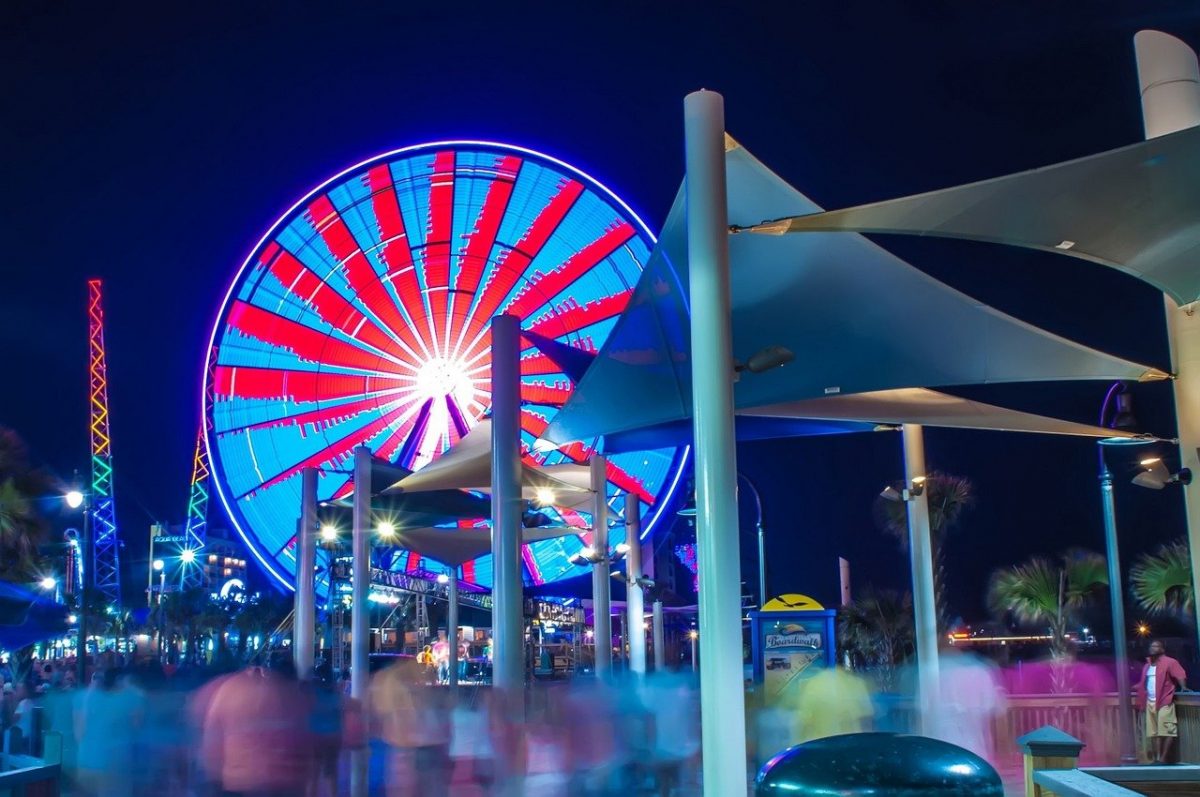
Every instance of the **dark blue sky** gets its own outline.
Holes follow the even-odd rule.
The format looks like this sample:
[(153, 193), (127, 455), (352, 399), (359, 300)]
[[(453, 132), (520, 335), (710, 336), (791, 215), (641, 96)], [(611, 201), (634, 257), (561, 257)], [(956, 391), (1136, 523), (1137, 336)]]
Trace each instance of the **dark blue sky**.
[[(931, 189), (1046, 164), (1134, 142), (1142, 137), (1131, 38), (1142, 27), (1158, 27), (1200, 47), (1200, 14), (1193, 3), (978, 3), (712, 4), (706, 9), (616, 3), (580, 17), (547, 4), (326, 5), (218, 3), (196, 8), (28, 2), (0, 8), (6, 111), (0, 133), (5, 162), (3, 283), (0, 289), (0, 348), (8, 365), (0, 421), (21, 430), (40, 458), (64, 475), (87, 464), (85, 283), (90, 275), (106, 278), (111, 405), (120, 520), (135, 558), (150, 519), (180, 520), (184, 512), (204, 348), (219, 299), (247, 250), (281, 211), (331, 173), (383, 150), (444, 137), (478, 137), (510, 141), (560, 156), (610, 186), (657, 228), (682, 177), (682, 97), (700, 86), (724, 92), (730, 133), (792, 183), (827, 207)], [(802, 591), (833, 601), (838, 553), (853, 559), (857, 583), (903, 584), (904, 558), (871, 522), (871, 498), (901, 468), (898, 440), (888, 436), (744, 445), (740, 463), (765, 492), (773, 591)], [(1087, 442), (929, 431), (929, 464), (976, 480), (980, 501), (951, 545), (951, 595), (960, 614), (976, 615), (985, 575), (996, 565), (1075, 544), (1102, 547), (1093, 448)], [(1166, 358), (1159, 296), (1138, 282), (1079, 261), (962, 243), (880, 239), (917, 265), (1003, 310), (1113, 353), (1162, 366)], [(1119, 487), (1123, 542), (1133, 552), (1182, 531), (1179, 494), (1142, 494)], [(972, 394), (1083, 421), (1093, 419), (1106, 386), (1095, 384), (977, 391)], [(1139, 412), (1148, 431), (1169, 434), (1173, 425), (1168, 387), (1138, 387)]]

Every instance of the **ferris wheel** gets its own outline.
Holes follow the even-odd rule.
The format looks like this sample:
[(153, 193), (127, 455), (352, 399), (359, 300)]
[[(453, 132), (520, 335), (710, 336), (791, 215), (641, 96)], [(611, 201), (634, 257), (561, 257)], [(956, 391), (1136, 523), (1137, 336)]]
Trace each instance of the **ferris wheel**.
[[(588, 352), (598, 352), (625, 307), (655, 240), (633, 211), (600, 183), (561, 161), (526, 149), (493, 143), (454, 141), (404, 148), (354, 166), (314, 189), (272, 225), (240, 268), (218, 313), (209, 348), (205, 378), (206, 438), (218, 494), (240, 534), (267, 571), (289, 588), (293, 585), (295, 528), (302, 468), (320, 467), (319, 500), (338, 500), (353, 491), (348, 470), (354, 447), (366, 444), (378, 458), (415, 471), (450, 449), (487, 413), (490, 405), (490, 319), (501, 312), (519, 316), (524, 331)], [(545, 465), (586, 461), (599, 441), (583, 441), (544, 453), (533, 445), (573, 390), (573, 381), (552, 358), (522, 339), (522, 443), (527, 461)], [(616, 495), (633, 491), (642, 498), (644, 535), (651, 531), (679, 480), (687, 450), (671, 448), (611, 456), (608, 491), (613, 513), (621, 512)], [(536, 585), (584, 573), (568, 560), (584, 547), (577, 535), (523, 546), (525, 582)], [(492, 581), (490, 555), (463, 565), (460, 578), (486, 588)], [(441, 566), (404, 552), (390, 559), (392, 569), (426, 572)], [(551, 508), (555, 521), (587, 528), (590, 517), (567, 508)], [(613, 544), (623, 541), (623, 526), (609, 535)]]

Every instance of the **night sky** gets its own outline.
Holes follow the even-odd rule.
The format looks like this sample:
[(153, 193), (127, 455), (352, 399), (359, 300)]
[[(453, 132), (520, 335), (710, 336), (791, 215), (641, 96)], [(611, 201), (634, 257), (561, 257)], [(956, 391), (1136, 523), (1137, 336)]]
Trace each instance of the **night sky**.
[[(603, 13), (578, 17), (550, 5), (384, 4), (377, 6), (206, 3), (203, 8), (28, 2), (0, 8), (0, 45), (5, 103), (0, 145), (5, 154), (0, 342), (7, 377), (0, 398), (0, 422), (21, 431), (38, 459), (65, 476), (88, 465), (85, 279), (106, 279), (107, 340), (119, 518), (133, 568), (152, 520), (183, 520), (199, 406), (201, 363), (218, 302), (247, 251), (280, 213), (328, 175), (381, 151), (443, 137), (496, 139), (538, 149), (582, 168), (616, 191), (657, 230), (683, 176), (682, 97), (701, 86), (725, 94), (728, 130), (754, 154), (821, 205), (839, 207), (1010, 173), (1133, 143), (1143, 137), (1131, 36), (1152, 26), (1200, 47), (1200, 14), (1193, 3), (993, 3), (712, 5), (708, 13), (679, 4), (605, 4)], [(898, 434), (743, 444), (739, 465), (763, 492), (772, 592), (800, 591), (835, 602), (838, 554), (851, 558), (856, 585), (904, 586), (907, 559), (872, 521), (873, 496), (902, 470)], [(929, 467), (971, 477), (979, 498), (949, 546), (951, 613), (981, 618), (983, 585), (993, 567), (1076, 545), (1102, 549), (1094, 443), (1029, 436), (928, 430)], [(940, 279), (1024, 320), (1132, 360), (1167, 367), (1160, 294), (1126, 276), (1077, 260), (977, 244), (882, 237), (878, 241)], [(1123, 560), (1183, 532), (1179, 491), (1153, 493), (1129, 486), (1128, 454), (1115, 454)], [(1093, 423), (1107, 385), (1083, 384), (960, 390), (1011, 406)], [(1137, 414), (1146, 432), (1173, 434), (1170, 387), (1136, 386)], [(743, 570), (755, 581), (752, 557)]]

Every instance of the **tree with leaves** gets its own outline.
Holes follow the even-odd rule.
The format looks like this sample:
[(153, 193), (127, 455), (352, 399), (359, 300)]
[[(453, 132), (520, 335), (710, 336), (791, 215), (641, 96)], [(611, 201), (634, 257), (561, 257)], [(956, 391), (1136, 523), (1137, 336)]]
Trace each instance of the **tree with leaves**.
[(1011, 614), (1019, 623), (1047, 628), (1051, 637), (1050, 646), (1052, 661), (1052, 688), (1057, 694), (1068, 691), (1066, 664), (1072, 656), (1066, 632), (1079, 611), (1092, 603), (1108, 584), (1106, 559), (1099, 554), (1081, 549), (1071, 549), (1056, 561), (1039, 555), (1024, 563), (1001, 569), (992, 574), (988, 592), (988, 604), (997, 615)]
[(42, 563), (38, 548), (45, 542), (48, 531), (48, 524), (37, 508), (39, 500), (59, 492), (57, 481), (46, 471), (32, 465), (26, 445), (17, 433), (8, 428), (0, 427), (0, 579), (12, 582), (33, 582), (39, 577)]
[(1192, 578), (1190, 555), (1187, 540), (1182, 537), (1161, 546), (1154, 552), (1142, 554), (1134, 563), (1130, 572), (1131, 589), (1134, 599), (1143, 610), (1155, 614), (1166, 614), (1184, 618), (1192, 618), (1195, 612), (1195, 596)]
[[(928, 474), (924, 487), (929, 509), (931, 551), (934, 571), (934, 588), (938, 629), (943, 632), (949, 629), (949, 615), (945, 592), (945, 543), (949, 534), (955, 529), (962, 515), (974, 502), (973, 485), (968, 478), (936, 472)], [(876, 501), (876, 515), (885, 531), (896, 538), (903, 550), (908, 551), (909, 535), (906, 502), (894, 501), (879, 497)], [(903, 489), (903, 483), (894, 486), (899, 491)]]
[(876, 672), (880, 688), (887, 692), (895, 689), (898, 669), (912, 655), (914, 648), (914, 624), (911, 594), (868, 589), (859, 597), (840, 609), (838, 615), (838, 643), (844, 653), (848, 654), (855, 665), (872, 669)]

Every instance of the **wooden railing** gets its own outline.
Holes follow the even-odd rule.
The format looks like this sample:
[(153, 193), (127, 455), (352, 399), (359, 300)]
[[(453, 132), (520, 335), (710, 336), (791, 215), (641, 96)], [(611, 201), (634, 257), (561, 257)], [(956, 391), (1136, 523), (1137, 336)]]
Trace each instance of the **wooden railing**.
[[(1007, 765), (1019, 763), (1021, 756), (1015, 739), (1045, 725), (1052, 725), (1085, 742), (1086, 746), (1081, 757), (1081, 764), (1085, 766), (1117, 764), (1120, 758), (1117, 728), (1117, 694), (1110, 693), (1097, 695), (1016, 695), (1008, 697), (1006, 710), (992, 719), (992, 732), (997, 762)], [(1200, 693), (1180, 693), (1176, 700), (1179, 729), (1179, 759), (1183, 762), (1200, 764)], [(878, 719), (879, 729), (900, 732), (916, 732), (915, 714), (910, 700), (887, 701)], [(1130, 708), (1137, 753), (1142, 758), (1144, 724), (1142, 714)]]

